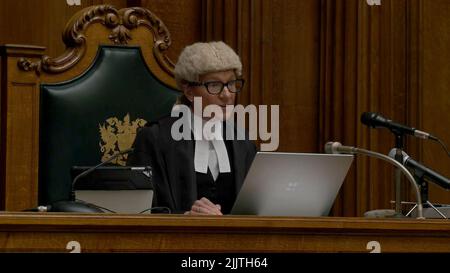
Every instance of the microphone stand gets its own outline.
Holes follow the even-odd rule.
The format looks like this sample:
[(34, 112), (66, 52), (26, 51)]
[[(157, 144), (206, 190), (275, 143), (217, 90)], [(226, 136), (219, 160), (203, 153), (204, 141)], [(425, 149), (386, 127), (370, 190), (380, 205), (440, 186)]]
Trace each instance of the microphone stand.
[[(421, 198), (423, 203), (427, 208), (431, 208), (435, 210), (443, 219), (449, 219), (442, 213), (436, 207), (436, 206), (431, 203), (428, 198), (428, 181), (424, 179), (427, 178), (426, 177), (440, 186), (448, 190), (450, 189), (450, 180), (428, 168), (415, 161), (408, 155), (405, 152), (401, 151), (403, 159), (402, 165), (403, 165), (414, 170), (414, 177), (418, 186), (420, 190)], [(389, 156), (392, 160), (398, 154), (399, 150), (394, 148), (389, 152)], [(410, 215), (411, 213), (416, 207), (414, 206), (407, 214), (406, 216)], [(411, 202), (401, 202), (401, 204), (407, 204)], [(438, 205), (439, 208), (443, 205)]]
[[(398, 167), (395, 170), (395, 215), (403, 215), (402, 212), (401, 204), (402, 196), (402, 180), (401, 171)], [(403, 164), (403, 152), (402, 154), (403, 146), (403, 141), (404, 137), (402, 133), (398, 132), (394, 132), (395, 136), (395, 147), (396, 149), (395, 160), (401, 164), (402, 162)]]
[[(403, 172), (412, 185), (415, 191), (417, 199), (417, 203), (418, 215), (417, 219), (425, 219), (423, 216), (423, 209), (422, 200), (419, 188), (414, 178), (408, 170), (400, 163), (393, 159), (388, 156), (375, 152), (359, 148), (354, 147), (344, 146), (337, 142), (331, 143), (333, 142), (328, 142), (325, 146), (325, 151), (328, 153), (335, 153), (336, 150), (338, 153), (355, 154), (360, 154), (370, 156), (386, 161), (393, 164)], [(338, 144), (336, 148), (333, 144)]]
[(425, 219), (423, 216), (423, 209), (422, 200), (419, 188), (414, 178), (408, 170), (400, 163), (396, 161), (385, 155), (378, 153), (359, 148), (354, 148), (356, 154), (357, 153), (375, 157), (392, 163), (406, 176), (413, 186), (414, 189), (416, 193), (417, 200), (417, 204), (416, 206), (418, 210), (418, 215), (417, 219)]
[[(449, 219), (431, 203), (428, 198), (428, 183), (424, 178), (424, 173), (416, 171), (414, 176), (417, 178), (417, 184), (420, 185), (421, 198), (425, 203), (428, 207), (430, 207), (434, 210), (444, 219)], [(407, 217), (416, 209), (417, 205), (418, 204), (415, 204), (406, 215)]]

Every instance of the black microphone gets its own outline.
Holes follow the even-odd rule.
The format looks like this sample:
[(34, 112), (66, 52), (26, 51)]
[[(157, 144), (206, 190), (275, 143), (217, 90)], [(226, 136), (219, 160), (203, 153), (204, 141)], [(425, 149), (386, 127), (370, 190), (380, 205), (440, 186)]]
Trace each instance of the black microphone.
[(75, 185), (79, 179), (88, 175), (100, 167), (112, 161), (118, 157), (125, 154), (130, 153), (134, 151), (134, 148), (130, 148), (123, 151), (120, 151), (120, 152), (113, 155), (103, 162), (95, 166), (90, 168), (76, 176), (73, 181), (71, 187), (71, 192), (70, 199), (71, 201), (75, 201), (75, 190), (74, 192)]
[(387, 128), (394, 133), (403, 133), (412, 135), (419, 138), (426, 139), (430, 139), (437, 140), (437, 138), (430, 134), (426, 132), (418, 130), (418, 129), (401, 124), (395, 122), (382, 116), (381, 114), (373, 112), (364, 112), (361, 116), (361, 122), (366, 125), (373, 128), (378, 128), (382, 127)]
[(71, 185), (70, 200), (68, 201), (59, 201), (48, 206), (41, 206), (37, 208), (38, 211), (67, 212), (92, 213), (103, 213), (104, 211), (100, 208), (92, 204), (89, 204), (84, 202), (80, 202), (76, 201), (75, 190), (75, 185), (79, 179), (88, 175), (100, 167), (110, 162), (115, 159), (121, 155), (133, 152), (134, 148), (130, 148), (113, 155), (103, 162), (95, 166), (90, 168), (76, 176), (73, 181)]
[[(417, 172), (421, 173), (425, 177), (426, 177), (436, 184), (445, 189), (450, 189), (450, 180), (442, 175), (438, 173), (418, 162), (411, 158), (408, 154), (403, 151), (402, 150), (403, 160), (402, 165), (403, 163), (403, 165), (412, 169), (414, 169), (417, 175)], [(393, 148), (389, 153), (389, 157), (394, 158), (396, 153), (397, 149)]]

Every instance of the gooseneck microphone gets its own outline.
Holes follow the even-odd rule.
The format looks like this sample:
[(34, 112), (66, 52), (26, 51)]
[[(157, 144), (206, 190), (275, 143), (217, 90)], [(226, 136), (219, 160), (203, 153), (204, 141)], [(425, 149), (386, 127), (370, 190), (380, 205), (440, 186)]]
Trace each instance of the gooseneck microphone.
[(71, 201), (75, 201), (75, 186), (77, 182), (79, 179), (88, 175), (100, 167), (112, 161), (118, 157), (122, 155), (130, 153), (134, 151), (134, 148), (130, 148), (113, 155), (106, 160), (97, 165), (90, 168), (76, 176), (73, 181), (71, 187), (71, 192), (70, 199)]
[(341, 154), (339, 153), (348, 154), (357, 154), (357, 148), (355, 147), (348, 146), (344, 146), (339, 142), (327, 142), (325, 145), (325, 152), (329, 154)]
[(416, 193), (418, 213), (417, 219), (424, 219), (423, 214), (423, 209), (422, 200), (419, 188), (414, 178), (408, 170), (400, 163), (386, 155), (371, 151), (355, 147), (348, 146), (344, 146), (338, 142), (327, 142), (325, 145), (325, 152), (329, 154), (360, 154), (374, 157), (388, 162), (392, 164), (401, 170), (410, 182), (412, 185)]
[[(403, 160), (403, 165), (412, 169), (417, 173), (415, 174), (421, 173), (425, 177), (426, 177), (432, 182), (447, 190), (450, 189), (450, 179), (449, 179), (427, 167), (411, 158), (408, 154), (403, 151), (402, 150)], [(393, 148), (389, 153), (389, 157), (394, 158), (395, 158), (395, 154), (397, 153), (397, 149)]]
[(94, 205), (82, 202), (76, 201), (75, 190), (75, 185), (79, 179), (88, 175), (100, 167), (110, 162), (115, 159), (121, 155), (129, 153), (133, 151), (133, 147), (129, 149), (125, 150), (113, 155), (103, 162), (95, 166), (90, 168), (76, 176), (73, 181), (71, 185), (70, 200), (68, 201), (60, 201), (56, 202), (51, 205), (47, 206), (42, 206), (38, 207), (38, 211), (48, 211), (67, 212), (90, 213), (103, 213), (104, 211), (98, 207)]
[(394, 133), (399, 134), (407, 134), (412, 135), (419, 138), (437, 140), (437, 138), (430, 134), (426, 132), (418, 130), (418, 129), (401, 124), (395, 122), (382, 116), (380, 113), (370, 112), (364, 112), (361, 116), (361, 122), (366, 125), (373, 128), (381, 128), (379, 127), (387, 128)]

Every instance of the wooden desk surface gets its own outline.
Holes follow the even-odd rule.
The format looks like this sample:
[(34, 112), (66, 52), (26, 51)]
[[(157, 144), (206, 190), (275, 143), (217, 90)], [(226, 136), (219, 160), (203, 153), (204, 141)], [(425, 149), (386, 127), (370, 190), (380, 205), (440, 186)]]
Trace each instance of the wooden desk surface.
[(75, 244), (83, 252), (264, 252), (369, 252), (368, 245), (379, 245), (381, 252), (450, 252), (450, 222), (445, 220), (383, 219), (324, 217), (315, 218), (299, 217), (209, 216), (199, 217), (179, 215), (135, 215), (101, 214), (35, 213), (18, 213), (0, 212), (0, 251), (7, 252), (69, 252), (67, 248), (68, 244)]

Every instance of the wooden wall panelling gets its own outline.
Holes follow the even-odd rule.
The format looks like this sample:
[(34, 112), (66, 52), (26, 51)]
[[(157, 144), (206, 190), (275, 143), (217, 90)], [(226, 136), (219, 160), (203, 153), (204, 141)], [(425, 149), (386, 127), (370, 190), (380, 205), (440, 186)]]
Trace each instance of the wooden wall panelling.
[(273, 10), (273, 31), (272, 60), (271, 68), (273, 77), (273, 86), (269, 91), (271, 95), (267, 104), (280, 104), (280, 151), (303, 152), (317, 152), (321, 150), (318, 144), (319, 136), (319, 110), (318, 105), (319, 97), (320, 41), (320, 1), (289, 1), (277, 0), (272, 2)]
[[(357, 118), (358, 132), (362, 133), (357, 145), (386, 155), (395, 145), (395, 139), (392, 133), (385, 129), (370, 129), (359, 122), (359, 117), (363, 111), (379, 112), (391, 119), (404, 123), (407, 115), (406, 110), (406, 69), (405, 56), (406, 52), (405, 11), (405, 1), (391, 1), (379, 6), (369, 6), (361, 1), (359, 2), (360, 38), (361, 52), (358, 70), (366, 71), (357, 78), (359, 85), (358, 94), (363, 93), (365, 97), (358, 104)], [(361, 175), (358, 179), (358, 183), (365, 183), (365, 187), (357, 191), (358, 196), (364, 196), (359, 205), (358, 216), (367, 210), (389, 208), (393, 208), (390, 201), (395, 199), (395, 183), (393, 169), (389, 163), (377, 159), (367, 158), (364, 166), (361, 170)], [(403, 197), (408, 181), (404, 179), (400, 184), (401, 188), (400, 193)]]
[(0, 167), (2, 190), (0, 209), (6, 208), (14, 210), (33, 207), (37, 202), (37, 182), (38, 160), (38, 140), (37, 135), (39, 123), (39, 115), (37, 106), (39, 103), (39, 94), (38, 90), (37, 77), (33, 72), (26, 75), (18, 74), (16, 69), (17, 65), (17, 56), (25, 56), (33, 60), (40, 58), (44, 52), (44, 48), (32, 47), (1, 46), (2, 60), (2, 65), (1, 100), (2, 109), (1, 116), (2, 146), (0, 152)]
[[(244, 68), (244, 76), (247, 80), (245, 91), (239, 97), (239, 104), (251, 104), (280, 105), (280, 142), (279, 151), (317, 151), (318, 113), (317, 107), (319, 78), (318, 79), (319, 39), (319, 23), (320, 3), (316, 1), (278, 1), (274, 0), (260, 1), (204, 1), (205, 35), (205, 40), (223, 40), (236, 48), (243, 62)], [(237, 17), (232, 11), (236, 9)]]
[[(243, 64), (243, 76), (246, 81), (244, 89), (237, 98), (237, 102), (244, 105), (253, 104), (257, 105), (261, 104), (263, 90), (263, 86), (270, 82), (272, 77), (269, 64), (266, 63), (271, 61), (271, 22), (271, 1), (255, 1), (247, 0), (241, 1), (203, 0), (203, 27), (202, 32), (204, 41), (213, 41), (222, 40), (234, 48), (240, 57)], [(264, 38), (267, 43), (262, 43)], [(261, 17), (266, 16), (264, 21)]]
[[(140, 1), (134, 0), (89, 0), (91, 1), (87, 1), (86, 5), (84, 7), (95, 5), (106, 4), (112, 5), (118, 9), (129, 7), (138, 6), (140, 6)], [(89, 2), (92, 2), (90, 5)]]
[[(357, 83), (357, 92), (356, 117), (357, 139), (356, 146), (380, 152), (377, 146), (379, 142), (380, 135), (380, 131), (376, 130), (372, 130), (359, 123), (359, 117), (363, 111), (376, 111), (383, 112), (380, 108), (381, 103), (377, 87), (379, 76), (379, 72), (377, 69), (377, 58), (379, 54), (380, 41), (376, 35), (380, 33), (371, 31), (374, 30), (371, 18), (380, 14), (374, 14), (373, 10), (385, 7), (368, 6), (362, 1), (358, 1), (358, 14), (357, 67), (357, 76), (355, 79)], [(380, 166), (386, 166), (377, 159), (374, 159), (363, 156), (357, 156), (356, 163), (357, 170), (355, 191), (356, 199), (356, 214), (361, 215), (368, 210), (378, 208), (386, 208), (386, 205), (380, 207), (373, 202), (378, 198), (377, 186), (383, 183), (390, 183), (390, 181), (382, 181), (380, 175)]]
[[(409, 114), (406, 107), (407, 89), (407, 14), (406, 1), (392, 1), (384, 3), (380, 6), (370, 6), (364, 1), (332, 1), (322, 0), (321, 28), (320, 111), (319, 148), (328, 140), (335, 140), (347, 145), (360, 147), (386, 154), (395, 144), (393, 135), (386, 129), (370, 129), (360, 123), (360, 117), (363, 112), (369, 111), (378, 112), (399, 122), (404, 122)], [(394, 189), (393, 168), (386, 162), (363, 156), (357, 156), (334, 206), (333, 215), (360, 216), (367, 210), (391, 208), (390, 200), (394, 200)], [(404, 180), (402, 193), (406, 192), (408, 182)]]
[[(448, 78), (449, 67), (445, 59), (448, 49), (448, 36), (450, 3), (443, 1), (430, 1), (415, 0), (411, 1), (387, 1), (379, 7), (370, 7), (361, 2), (359, 6), (359, 29), (360, 51), (357, 71), (362, 73), (358, 79), (359, 111), (378, 111), (398, 122), (427, 131), (439, 134), (444, 140), (450, 138), (448, 132), (449, 116), (447, 110), (450, 103), (447, 89), (449, 85)], [(357, 196), (365, 195), (368, 202), (360, 201), (358, 215), (364, 211), (363, 206), (369, 209), (382, 208), (387, 206), (389, 200), (393, 199), (393, 169), (384, 162), (370, 160), (361, 170), (359, 181), (368, 181), (366, 189), (362, 191), (357, 189)], [(448, 176), (450, 170), (448, 158), (440, 147), (435, 143), (405, 136), (405, 151), (418, 161), (422, 161), (428, 166)], [(394, 144), (393, 135), (387, 129), (369, 130), (359, 123), (357, 131), (361, 133), (358, 139), (358, 145), (386, 154)], [(447, 192), (431, 184), (430, 199), (435, 202), (450, 203), (450, 196)], [(401, 196), (403, 200), (415, 202), (416, 198), (407, 180), (403, 179)]]
[[(5, 113), (3, 112), (6, 108), (5, 107), (5, 96), (3, 90), (6, 90), (6, 85), (7, 81), (6, 72), (7, 65), (6, 62), (7, 58), (5, 57), (6, 53), (4, 48), (0, 48), (0, 173), (4, 173), (5, 169), (6, 159), (3, 152), (6, 148), (6, 136), (4, 133), (6, 128), (4, 122), (5, 118), (4, 117)], [(5, 206), (4, 207), (5, 199), (5, 176), (0, 174), (0, 210), (4, 210)]]
[[(320, 66), (320, 95), (318, 104), (319, 114), (319, 135), (318, 140), (319, 150), (323, 151), (324, 144), (328, 141), (339, 141), (346, 145), (355, 145), (357, 135), (355, 122), (357, 93), (357, 67), (357, 15), (358, 7), (356, 1), (321, 1), (321, 43)], [(333, 208), (333, 215), (355, 215), (358, 207), (356, 203), (361, 197), (356, 194), (355, 190), (362, 185), (356, 182), (357, 170), (356, 166), (361, 159), (357, 159), (351, 168), (338, 196)]]
[[(406, 51), (407, 83), (406, 81), (408, 91), (406, 100), (407, 108), (406, 110), (409, 114), (406, 121), (411, 126), (422, 129), (422, 108), (420, 107), (421, 97), (421, 86), (422, 82), (421, 75), (422, 68), (421, 49), (421, 20), (420, 16), (421, 10), (419, 0), (412, 0), (407, 3), (406, 8), (407, 10), (406, 14), (407, 34)], [(422, 148), (423, 140), (413, 138), (409, 137), (406, 142), (407, 146), (406, 151), (410, 156), (418, 160), (422, 158)], [(405, 193), (410, 193), (405, 195), (405, 200), (415, 200), (415, 197), (407, 184)]]
[[(356, 69), (357, 77), (355, 78), (357, 87), (357, 102), (356, 107), (360, 106), (363, 111), (372, 110), (370, 106), (371, 99), (369, 90), (370, 84), (368, 81), (370, 75), (369, 62), (369, 55), (370, 45), (368, 37), (369, 20), (368, 19), (369, 10), (365, 9), (360, 10), (360, 5), (358, 2), (357, 15), (357, 64)], [(369, 208), (369, 202), (371, 194), (370, 187), (371, 168), (371, 160), (366, 157), (357, 157), (355, 164), (357, 169), (355, 185), (354, 189), (356, 214), (360, 214)], [(357, 133), (357, 137), (356, 146), (370, 149), (370, 133), (368, 129), (359, 123), (358, 114), (353, 121), (356, 123)], [(372, 132), (372, 134), (376, 134), (378, 132)]]
[(37, 1), (31, 0), (23, 0), (19, 1), (11, 0), (4, 0), (0, 2), (0, 44), (15, 44), (36, 45), (43, 46), (47, 48), (46, 54), (50, 56), (58, 56), (64, 52), (64, 46), (61, 40), (61, 34), (68, 20), (78, 11), (88, 6), (102, 4), (111, 4), (118, 8), (126, 7), (126, 0), (81, 0), (81, 6), (69, 6), (65, 0), (41, 0)]
[[(406, 16), (405, 20), (406, 24), (406, 38), (403, 44), (406, 51), (405, 58), (405, 65), (406, 69), (405, 76), (406, 81), (405, 108), (400, 111), (407, 114), (402, 116), (398, 112), (396, 118), (411, 126), (431, 133), (438, 136), (448, 144), (450, 138), (449, 126), (450, 120), (450, 115), (447, 113), (450, 105), (450, 98), (448, 94), (448, 83), (449, 66), (444, 60), (448, 50), (449, 39), (448, 30), (450, 26), (448, 16), (450, 12), (450, 3), (446, 1), (434, 1), (411, 0), (405, 2)], [(406, 140), (406, 152), (413, 158), (418, 161), (448, 177), (450, 176), (450, 160), (441, 147), (433, 141), (419, 139), (408, 136)], [(450, 204), (450, 193), (430, 182), (430, 189), (429, 198), (431, 202)], [(403, 195), (405, 201), (416, 201), (415, 194), (410, 190), (410, 186), (406, 183)], [(402, 78), (398, 74), (395, 81), (401, 82)]]
[(176, 62), (180, 53), (184, 47), (198, 41), (202, 40), (202, 0), (185, 0), (181, 1), (177, 0), (141, 0), (141, 6), (150, 10), (163, 21), (170, 32), (172, 37), (172, 44), (168, 52), (169, 58), (174, 62)]
[[(419, 78), (419, 99), (418, 97), (420, 118), (418, 127), (437, 136), (450, 147), (450, 116), (449, 112), (450, 106), (450, 65), (448, 61), (450, 57), (450, 2), (443, 0), (435, 0), (431, 1), (421, 0), (414, 7), (420, 9), (414, 14), (418, 17), (419, 25)], [(421, 157), (419, 158), (423, 164), (447, 177), (450, 177), (450, 159), (443, 150), (437, 143), (430, 141), (423, 141), (420, 152)], [(450, 204), (450, 193), (430, 182), (430, 201), (434, 203), (439, 203)]]
[[(390, 100), (384, 100), (384, 104), (389, 107), (383, 109), (391, 119), (404, 124), (411, 124), (409, 118), (416, 113), (410, 111), (408, 99), (412, 95), (408, 81), (410, 76), (409, 63), (409, 55), (408, 51), (410, 46), (409, 40), (409, 31), (412, 22), (408, 21), (409, 15), (408, 6), (411, 1), (406, 1), (402, 0), (389, 2), (382, 11), (382, 34), (385, 41), (382, 48), (383, 51), (381, 56), (386, 56), (381, 58), (382, 65), (381, 76), (381, 86), (380, 95), (387, 93)], [(390, 194), (388, 186), (385, 189), (384, 194), (392, 197), (391, 201), (397, 199), (393, 194), (397, 194), (402, 201), (416, 200), (415, 193), (412, 199), (408, 199), (408, 193), (412, 187), (407, 179), (402, 174), (399, 192), (395, 188), (395, 181), (392, 181), (393, 173), (393, 168), (389, 167), (392, 172), (385, 172), (385, 181), (391, 180), (392, 189)], [(379, 133), (386, 135), (385, 138), (380, 140), (383, 145), (379, 148), (386, 154), (388, 149), (394, 146), (393, 134), (385, 129)], [(416, 144), (415, 139), (410, 136), (404, 136), (404, 150), (409, 151), (411, 146)], [(406, 213), (410, 206), (402, 206), (403, 213)]]
[(126, 6), (129, 7), (138, 7), (142, 6), (142, 1), (140, 0), (126, 0)]
[[(363, 111), (379, 112), (391, 119), (404, 123), (407, 115), (406, 108), (406, 81), (407, 77), (406, 70), (406, 1), (391, 1), (379, 6), (368, 6), (360, 0), (359, 5), (359, 44), (358, 49), (361, 49), (361, 54), (358, 54), (359, 62), (357, 71), (366, 71), (357, 77), (358, 85), (358, 93), (364, 96), (358, 101), (357, 110), (357, 132), (361, 134), (357, 142), (359, 146), (381, 153), (386, 154), (395, 146), (395, 139), (392, 133), (385, 129), (370, 129), (359, 122), (359, 117)], [(358, 207), (357, 215), (362, 215), (364, 211), (376, 209), (394, 208), (390, 201), (395, 199), (395, 183), (393, 167), (388, 163), (377, 159), (365, 158), (356, 182), (366, 186), (357, 188), (356, 194), (361, 197)], [(400, 193), (403, 201), (409, 182), (403, 178)]]
[(251, 65), (249, 64), (251, 51), (253, 49), (258, 50), (258, 47), (251, 47), (250, 43), (252, 39), (247, 35), (251, 35), (251, 30), (254, 26), (250, 18), (259, 19), (251, 14), (255, 12), (254, 4), (260, 6), (260, 3), (253, 3), (247, 0), (240, 1), (232, 0), (202, 0), (202, 40), (207, 42), (212, 41), (223, 41), (233, 48), (241, 58), (243, 65), (243, 75), (247, 81), (244, 91), (238, 96), (238, 100), (247, 102), (252, 94), (248, 92), (252, 85), (250, 77), (250, 70)]

